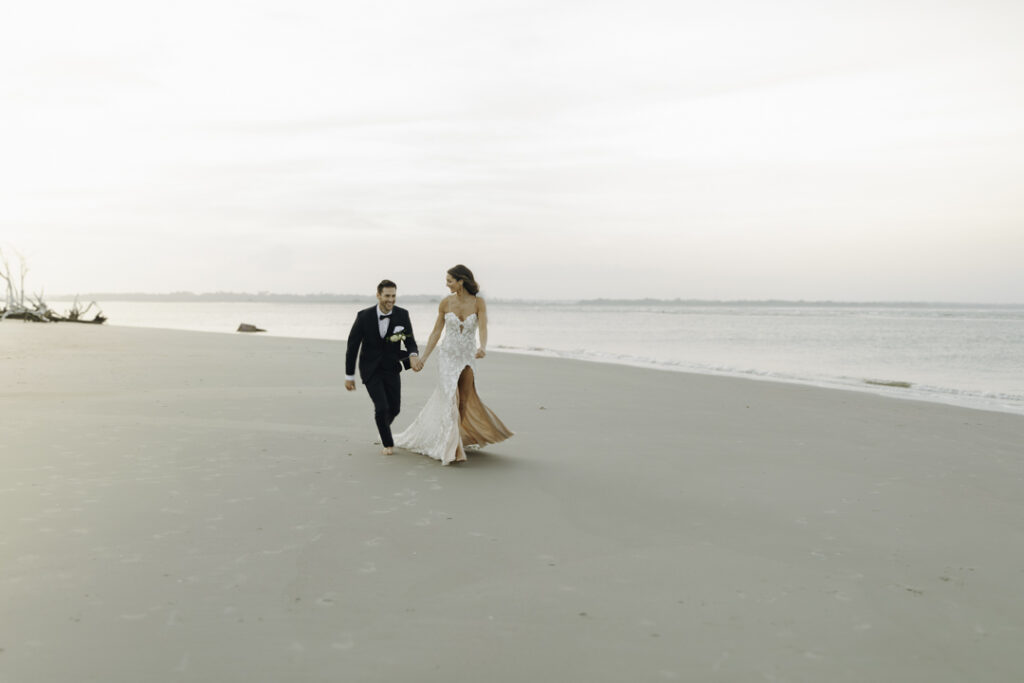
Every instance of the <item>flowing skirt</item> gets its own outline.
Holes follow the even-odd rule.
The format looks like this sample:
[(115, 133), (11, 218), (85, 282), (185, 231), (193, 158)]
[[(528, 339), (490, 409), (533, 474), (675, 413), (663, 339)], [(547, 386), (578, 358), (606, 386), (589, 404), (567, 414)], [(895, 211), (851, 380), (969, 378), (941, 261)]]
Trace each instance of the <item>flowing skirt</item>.
[[(424, 454), (441, 461), (443, 465), (466, 460), (465, 449), (497, 443), (514, 435), (481, 400), (476, 390), (473, 366), (466, 364), (458, 375), (448, 372), (441, 371), (442, 379), (412, 424), (394, 437), (396, 446)], [(452, 376), (457, 377), (456, 381), (451, 381)], [(444, 381), (446, 374), (450, 380)]]

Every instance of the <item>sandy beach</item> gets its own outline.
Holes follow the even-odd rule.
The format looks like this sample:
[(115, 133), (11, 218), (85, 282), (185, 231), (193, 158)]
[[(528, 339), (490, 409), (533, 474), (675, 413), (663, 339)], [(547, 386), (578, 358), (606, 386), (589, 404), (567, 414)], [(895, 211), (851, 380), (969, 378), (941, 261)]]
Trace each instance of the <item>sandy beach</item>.
[[(3, 683), (393, 681), (1024, 681), (1024, 417), (852, 392), (496, 353), (481, 361), (477, 389), (516, 436), (450, 468), (411, 452), (381, 457), (366, 392), (345, 393), (343, 342), (63, 324), (37, 325), (0, 322), (0, 513), (0, 679)], [(407, 426), (434, 386), (434, 374), (403, 374), (404, 407), (395, 428)]]

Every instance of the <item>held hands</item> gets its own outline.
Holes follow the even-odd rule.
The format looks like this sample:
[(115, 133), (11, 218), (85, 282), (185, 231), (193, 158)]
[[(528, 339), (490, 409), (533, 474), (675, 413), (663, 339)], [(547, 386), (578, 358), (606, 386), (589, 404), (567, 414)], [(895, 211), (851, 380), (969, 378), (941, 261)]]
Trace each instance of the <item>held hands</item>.
[(476, 359), (481, 359), (485, 357), (486, 355), (485, 349), (481, 347), (477, 351), (475, 355)]
[(413, 356), (415, 357), (410, 358), (410, 364), (412, 369), (416, 372), (421, 371), (424, 366), (424, 362), (417, 356)]

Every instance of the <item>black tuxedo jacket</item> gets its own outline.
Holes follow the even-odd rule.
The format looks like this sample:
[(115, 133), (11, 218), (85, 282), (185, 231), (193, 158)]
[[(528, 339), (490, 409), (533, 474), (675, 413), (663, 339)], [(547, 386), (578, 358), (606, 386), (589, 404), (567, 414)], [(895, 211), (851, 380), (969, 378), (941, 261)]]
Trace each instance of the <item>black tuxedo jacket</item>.
[[(380, 337), (377, 305), (358, 312), (348, 337), (346, 359), (346, 375), (354, 376), (358, 358), (359, 372), (363, 382), (378, 372), (388, 372), (399, 373), (403, 367), (410, 369), (409, 354), (418, 352), (408, 311), (397, 306), (393, 307), (385, 338)], [(402, 341), (393, 342), (388, 340), (395, 332), (396, 327), (404, 327), (400, 332), (406, 336), (404, 342), (406, 353), (402, 352)]]

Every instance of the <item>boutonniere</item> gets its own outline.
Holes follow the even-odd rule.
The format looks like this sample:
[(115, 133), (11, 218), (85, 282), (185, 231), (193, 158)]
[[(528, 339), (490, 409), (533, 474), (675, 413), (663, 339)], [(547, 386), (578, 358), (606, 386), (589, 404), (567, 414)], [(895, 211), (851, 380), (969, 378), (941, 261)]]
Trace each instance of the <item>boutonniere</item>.
[(397, 333), (386, 337), (386, 340), (390, 342), (398, 342), (406, 340), (406, 335), (403, 333)]

